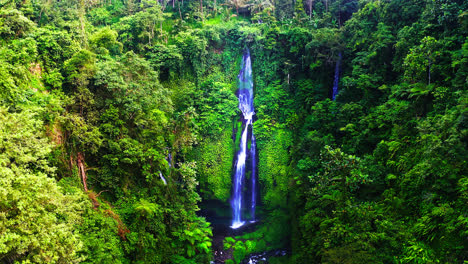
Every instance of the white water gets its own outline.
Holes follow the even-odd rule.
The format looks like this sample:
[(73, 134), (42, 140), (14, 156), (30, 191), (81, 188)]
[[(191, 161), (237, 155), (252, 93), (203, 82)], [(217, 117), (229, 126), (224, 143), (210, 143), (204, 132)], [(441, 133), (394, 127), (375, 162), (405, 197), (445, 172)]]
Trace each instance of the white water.
[(231, 228), (235, 229), (244, 225), (245, 223), (242, 216), (243, 200), (243, 192), (247, 167), (246, 164), (248, 157), (250, 157), (251, 167), (251, 188), (250, 211), (250, 222), (255, 221), (256, 193), (256, 144), (255, 137), (252, 130), (250, 149), (248, 149), (248, 132), (253, 123), (254, 110), (253, 103), (253, 87), (251, 61), (250, 54), (248, 50), (244, 53), (242, 67), (238, 76), (239, 82), (239, 108), (242, 112), (244, 125), (240, 142), (240, 149), (237, 155), (235, 173), (233, 179), (233, 195), (231, 201), (231, 205), (233, 214), (233, 218)]
[(164, 183), (166, 186), (167, 184), (167, 182), (162, 173), (159, 171), (159, 175), (161, 179)]

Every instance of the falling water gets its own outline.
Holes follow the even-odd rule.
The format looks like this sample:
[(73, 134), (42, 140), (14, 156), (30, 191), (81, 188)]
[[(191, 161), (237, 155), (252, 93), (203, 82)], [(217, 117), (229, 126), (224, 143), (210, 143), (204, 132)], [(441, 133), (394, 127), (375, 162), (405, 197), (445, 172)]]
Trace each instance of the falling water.
[(165, 186), (166, 184), (167, 186), (167, 182), (162, 173), (159, 171), (159, 175)]
[(244, 127), (240, 141), (240, 149), (237, 155), (235, 173), (233, 179), (233, 195), (231, 201), (231, 205), (233, 213), (233, 218), (231, 228), (235, 229), (245, 224), (245, 222), (242, 217), (243, 194), (244, 184), (247, 168), (246, 164), (249, 157), (251, 164), (251, 198), (250, 213), (251, 221), (255, 221), (256, 193), (256, 140), (252, 129), (250, 149), (248, 147), (248, 134), (249, 126), (252, 127), (254, 114), (253, 99), (253, 87), (251, 61), (249, 50), (247, 49), (243, 56), (242, 67), (238, 76), (239, 82), (239, 109), (242, 111)]
[(333, 87), (332, 100), (335, 100), (336, 96), (338, 93), (339, 76), (340, 74), (340, 65), (342, 57), (342, 53), (340, 51), (339, 53), (339, 57), (336, 63), (335, 70), (334, 80)]
[(168, 153), (167, 157), (166, 158), (167, 163), (168, 161), (169, 168), (172, 168), (172, 157), (171, 153)]
[[(172, 166), (172, 158), (171, 153), (168, 153), (168, 157), (167, 155), (166, 160), (168, 163), (170, 169)], [(161, 171), (159, 171), (159, 175), (161, 179), (164, 183), (166, 186), (167, 184), (167, 182)]]

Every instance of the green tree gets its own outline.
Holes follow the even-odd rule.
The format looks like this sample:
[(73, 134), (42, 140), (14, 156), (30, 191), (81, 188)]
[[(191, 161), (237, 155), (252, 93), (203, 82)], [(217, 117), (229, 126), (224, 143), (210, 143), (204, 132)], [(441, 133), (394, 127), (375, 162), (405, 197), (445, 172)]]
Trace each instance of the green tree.
[(43, 129), (43, 123), (38, 119), (38, 115), (27, 109), (18, 113), (8, 113), (3, 107), (0, 111), (0, 147), (2, 151), (0, 155), (0, 172), (2, 176), (0, 183), (1, 194), (0, 211), (0, 228), (1, 232), (0, 241), (0, 260), (7, 262), (15, 262), (20, 261), (40, 263), (78, 263), (80, 259), (77, 253), (83, 245), (73, 227), (81, 221), (80, 210), (81, 205), (76, 196), (63, 194), (53, 178), (55, 168), (50, 166), (47, 159), (51, 152), (53, 146), (45, 136)]
[(123, 45), (117, 41), (118, 36), (117, 32), (107, 27), (101, 29), (90, 37), (90, 40), (89, 40), (91, 48), (97, 53), (107, 54), (108, 53), (115, 55), (121, 53)]
[(436, 60), (440, 53), (438, 50), (438, 43), (436, 39), (432, 37), (426, 37), (421, 40), (421, 44), (417, 47), (411, 49), (404, 62), (405, 74), (406, 79), (413, 82), (418, 81), (427, 80), (427, 84), (430, 85), (431, 83), (431, 73), (433, 66), (437, 61)]
[(20, 11), (16, 9), (11, 9), (2, 7), (2, 9), (0, 12), (0, 36), (7, 39), (11, 39), (21, 37), (25, 35), (33, 30), (35, 26), (34, 22), (29, 19)]

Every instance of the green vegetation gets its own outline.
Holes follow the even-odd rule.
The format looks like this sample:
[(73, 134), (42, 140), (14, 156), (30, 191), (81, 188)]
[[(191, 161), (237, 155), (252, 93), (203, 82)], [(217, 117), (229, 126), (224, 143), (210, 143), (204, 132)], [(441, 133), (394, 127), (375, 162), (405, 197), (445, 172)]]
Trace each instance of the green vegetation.
[[(254, 128), (258, 146), (259, 210), (260, 223), (253, 232), (225, 238), (224, 246), (233, 256), (225, 263), (240, 263), (248, 254), (284, 248), (291, 254), (270, 259), (273, 263), (463, 263), (468, 259), (467, 97), (468, 75), (468, 1), (456, 0), (420, 0), (184, 1), (60, 1), (0, 0), (0, 263), (209, 263), (213, 258), (211, 224), (198, 213), (201, 201), (218, 200), (227, 205), (230, 195), (233, 162), (241, 130), (235, 87), (243, 49), (248, 46), (252, 55), (256, 118)], [(341, 52), (339, 91), (335, 101), (330, 100), (336, 63)]]

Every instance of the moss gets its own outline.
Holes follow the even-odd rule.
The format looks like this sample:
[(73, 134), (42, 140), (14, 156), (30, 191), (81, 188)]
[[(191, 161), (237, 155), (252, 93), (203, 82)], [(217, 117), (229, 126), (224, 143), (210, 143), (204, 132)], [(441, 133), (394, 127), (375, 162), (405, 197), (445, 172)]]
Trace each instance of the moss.
[(292, 145), (292, 137), (290, 132), (285, 130), (276, 129), (271, 134), (271, 136), (266, 139), (258, 141), (258, 150), (259, 156), (258, 171), (258, 175), (261, 186), (261, 196), (267, 208), (287, 208), (287, 199), (284, 198), (288, 196), (289, 190), (290, 176), (289, 157), (289, 149)]
[(230, 128), (226, 127), (220, 137), (212, 139), (208, 139), (198, 148), (194, 151), (194, 159), (197, 161), (198, 167), (199, 178), (203, 199), (216, 199), (224, 202), (228, 200), (230, 196), (231, 186), (231, 175), (232, 161), (234, 157), (234, 150)]
[(242, 123), (241, 121), (237, 121), (235, 125), (236, 127), (235, 133), (236, 132), (235, 136), (235, 140), (234, 144), (235, 148), (235, 152), (234, 154), (238, 152), (240, 149), (240, 141), (242, 134), (242, 130), (243, 128)]
[(215, 25), (220, 24), (225, 22), (222, 19), (222, 15), (217, 15), (217, 16), (204, 21), (204, 25)]

